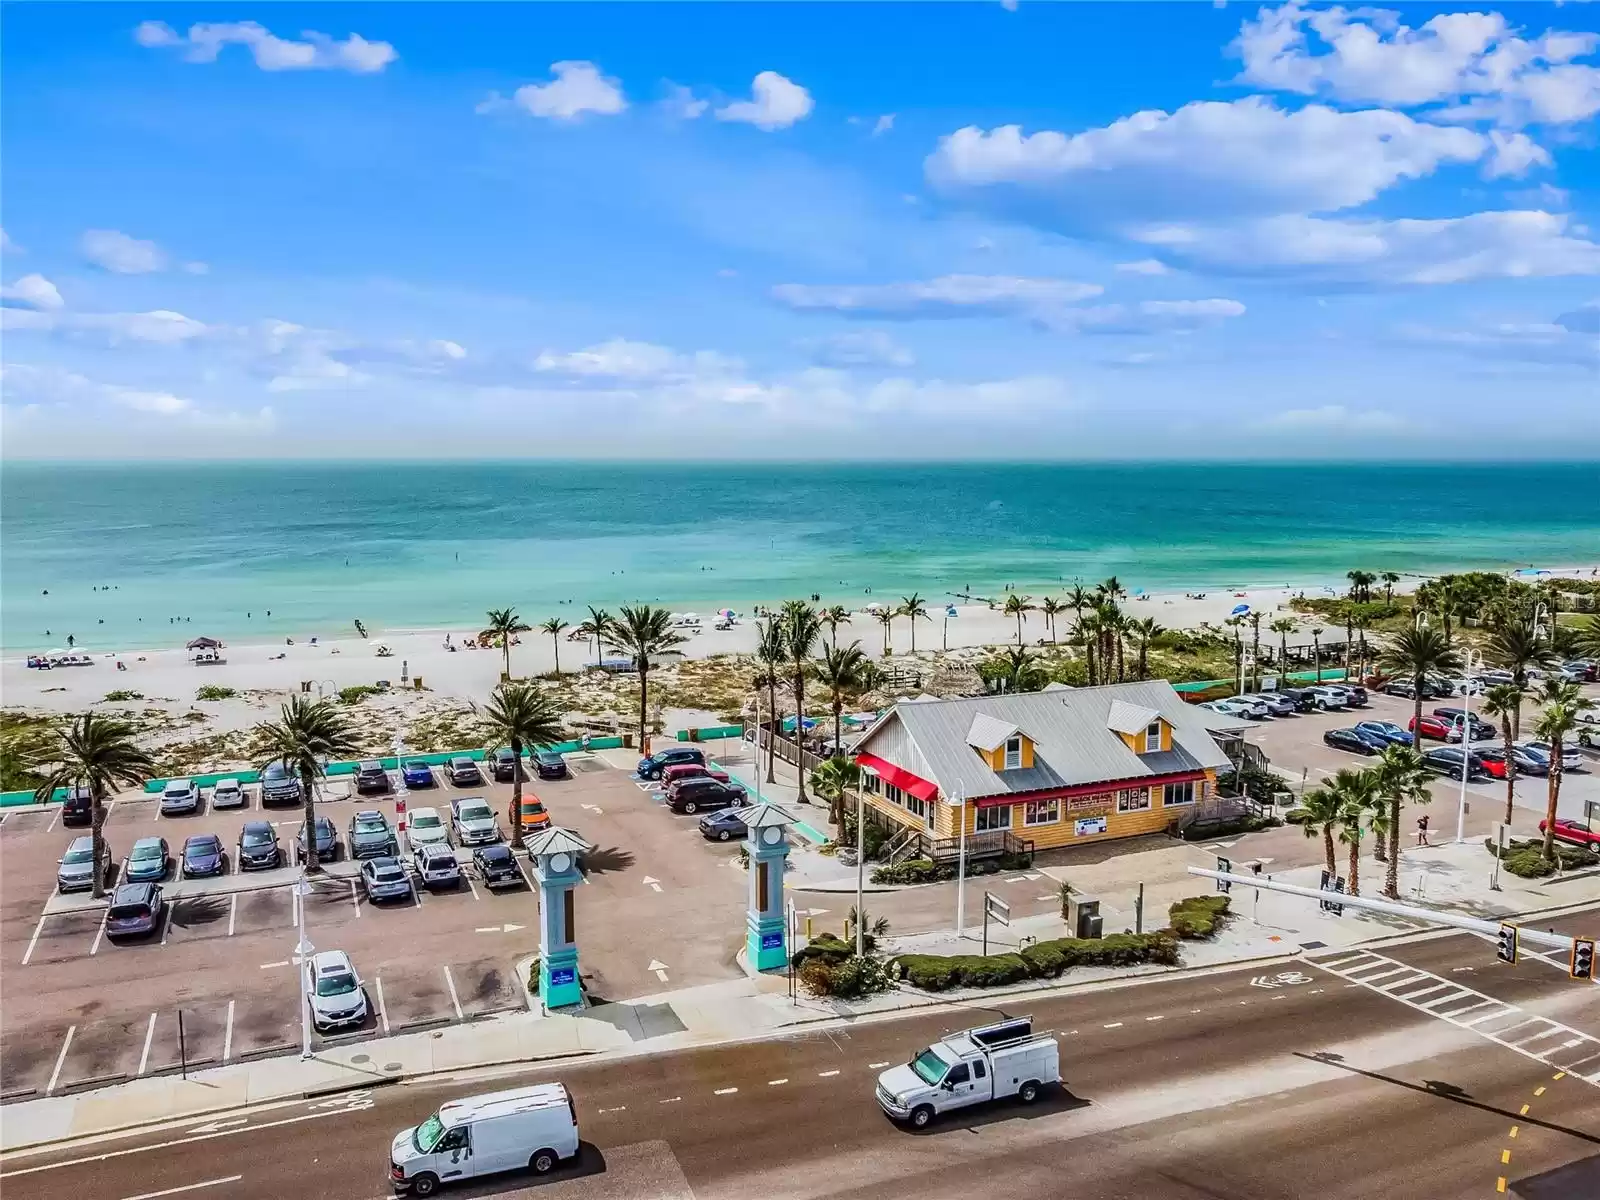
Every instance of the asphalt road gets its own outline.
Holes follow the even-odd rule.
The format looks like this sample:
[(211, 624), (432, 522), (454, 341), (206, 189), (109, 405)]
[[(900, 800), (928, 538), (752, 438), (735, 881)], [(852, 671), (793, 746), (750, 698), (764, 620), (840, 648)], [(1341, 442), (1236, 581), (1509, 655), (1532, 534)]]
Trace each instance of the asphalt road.
[[(456, 1194), (469, 1197), (516, 1194), (548, 1200), (678, 1200), (685, 1197), (929, 1197), (1018, 1194), (1146, 1200), (1276, 1198), (1450, 1200), (1507, 1193), (1531, 1200), (1600, 1196), (1600, 1088), (1309, 964), (1190, 975), (1001, 1007), (1028, 1012), (1060, 1037), (1066, 1088), (1035, 1106), (969, 1110), (918, 1136), (887, 1123), (871, 1098), (875, 1073), (946, 1031), (992, 1019), (994, 1010), (946, 1009), (771, 1040), (651, 1056), (488, 1073), (284, 1105), (3, 1161), (0, 1186), (8, 1199), (149, 1200), (161, 1196), (376, 1198), (385, 1194), (388, 1138), (446, 1099), (523, 1081), (560, 1078), (575, 1092), (585, 1146), (581, 1161), (543, 1184), (515, 1175), (464, 1185)], [(1460, 934), (1384, 949), (1385, 955), (1586, 1031), (1600, 1033), (1600, 994), (1538, 959), (1499, 967), (1486, 943)]]

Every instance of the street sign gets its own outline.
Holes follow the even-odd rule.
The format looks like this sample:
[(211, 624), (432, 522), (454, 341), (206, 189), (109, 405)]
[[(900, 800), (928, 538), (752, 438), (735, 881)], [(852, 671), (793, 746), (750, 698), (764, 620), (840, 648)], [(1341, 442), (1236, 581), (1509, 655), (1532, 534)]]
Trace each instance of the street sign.
[[(1232, 865), (1230, 860), (1219, 855), (1216, 860), (1216, 870), (1220, 873), (1231, 873)], [(1231, 889), (1231, 883), (1224, 880), (1217, 880), (1217, 890), (1222, 893), (1228, 893)]]
[(575, 967), (564, 967), (550, 970), (550, 983), (552, 987), (573, 984), (575, 977)]
[[(1321, 873), (1319, 891), (1334, 891), (1342, 893), (1345, 891), (1345, 881), (1331, 874), (1325, 868)], [(1321, 910), (1336, 916), (1342, 914), (1344, 906), (1337, 901), (1324, 898), (1319, 900), (1319, 906)]]
[(781, 949), (784, 942), (784, 935), (782, 931), (774, 931), (772, 932), (764, 932), (761, 937), (761, 950)]
[(994, 894), (986, 891), (983, 895), (984, 901), (983, 932), (982, 936), (983, 954), (987, 956), (988, 933), (989, 923), (991, 918), (1002, 925), (1009, 926), (1009, 905)]

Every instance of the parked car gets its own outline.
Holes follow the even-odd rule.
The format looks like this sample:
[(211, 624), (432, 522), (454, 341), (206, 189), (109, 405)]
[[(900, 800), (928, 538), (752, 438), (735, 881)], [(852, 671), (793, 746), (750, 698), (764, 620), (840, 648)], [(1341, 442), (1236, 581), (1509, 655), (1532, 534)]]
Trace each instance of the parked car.
[(436, 782), (432, 769), (427, 763), (416, 760), (406, 761), (402, 768), (402, 778), (405, 785), (408, 789), (431, 788), (436, 786)]
[(390, 791), (391, 785), (388, 773), (381, 762), (377, 760), (365, 760), (358, 764), (355, 783), (357, 795), (382, 794)]
[(546, 830), (551, 826), (551, 818), (540, 797), (534, 793), (525, 791), (521, 798), (520, 821), (525, 836)]
[(1420, 725), (1415, 717), (1408, 721), (1407, 729), (1420, 739), (1431, 739), (1439, 741), (1452, 740), (1453, 724), (1440, 717), (1425, 714), (1421, 717)]
[(227, 873), (227, 859), (221, 838), (214, 834), (200, 834), (187, 837), (182, 847), (180, 872), (183, 878), (223, 875)]
[(451, 758), (448, 769), (452, 785), (458, 787), (470, 787), (481, 786), (486, 782), (477, 764), (473, 759), (463, 756)]
[(1204, 702), (1198, 706), (1231, 717), (1246, 719), (1250, 719), (1250, 706), (1243, 704), (1231, 699), (1220, 699), (1214, 701)]
[(164, 786), (159, 803), (161, 815), (186, 815), (198, 811), (200, 800), (199, 790), (189, 778), (169, 779)]
[(301, 783), (280, 761), (268, 764), (261, 774), (261, 801), (263, 807), (302, 804)]
[(532, 756), (540, 779), (561, 779), (570, 777), (570, 772), (563, 755), (556, 751), (548, 749), (537, 749)]
[(1311, 689), (1316, 709), (1324, 711), (1340, 711), (1349, 707), (1350, 699), (1343, 689), (1330, 685), (1318, 685)]
[(1386, 744), (1377, 738), (1364, 733), (1357, 728), (1345, 728), (1327, 730), (1323, 736), (1324, 743), (1332, 747), (1368, 756), (1379, 754)]
[(228, 809), (248, 806), (248, 797), (239, 780), (231, 777), (217, 780), (213, 786), (210, 797), (210, 807), (214, 810)]
[(1467, 761), (1467, 777), (1469, 781), (1490, 777), (1489, 773), (1477, 753), (1458, 746), (1442, 746), (1423, 752), (1424, 765), (1429, 769), (1453, 778), (1460, 778), (1463, 768), (1463, 756)]
[[(1538, 757), (1549, 767), (1553, 758), (1553, 747), (1550, 743), (1542, 741), (1526, 741), (1519, 744), (1523, 750)], [(1561, 768), (1565, 773), (1578, 770), (1584, 765), (1584, 758), (1576, 749), (1569, 745), (1563, 745), (1561, 759)]]
[(1433, 709), (1431, 714), (1451, 723), (1452, 729), (1449, 740), (1460, 741), (1460, 729), (1464, 720), (1470, 719), (1470, 740), (1476, 741), (1496, 738), (1498, 734), (1494, 727), (1474, 714), (1468, 715), (1467, 710), (1459, 707), (1446, 706)]
[(1266, 706), (1272, 718), (1293, 715), (1298, 711), (1296, 701), (1284, 694), (1277, 692), (1264, 692), (1257, 694), (1254, 698)]
[[(1532, 754), (1519, 746), (1513, 746), (1511, 756), (1517, 775), (1538, 776), (1547, 776), (1549, 765), (1546, 758)], [(1495, 778), (1504, 779), (1507, 774), (1507, 755), (1503, 748), (1497, 746), (1483, 748), (1476, 751), (1486, 770)]]
[(448, 845), (448, 830), (435, 808), (425, 806), (413, 810), (408, 814), (406, 831), (409, 843), (414, 847), (426, 845)]
[(165, 879), (171, 866), (170, 848), (164, 837), (147, 837), (136, 840), (127, 860), (122, 877), (124, 881), (133, 882), (158, 881)]
[[(96, 868), (92, 835), (80, 835), (71, 842), (58, 865), (58, 890), (62, 893), (93, 889), (97, 873)], [(102, 845), (98, 874), (102, 881), (107, 877), (110, 865), (110, 852), (108, 847)]]
[(320, 1032), (362, 1025), (368, 1015), (368, 1003), (362, 983), (348, 955), (344, 951), (332, 950), (315, 953), (306, 965), (304, 973), (304, 990), (313, 1026)]
[[(318, 862), (337, 860), (340, 846), (336, 830), (330, 818), (318, 815), (315, 820), (313, 833), (315, 854)], [(307, 856), (306, 827), (303, 821), (296, 834), (296, 851), (297, 861), (304, 862)]]
[(463, 847), (498, 842), (501, 836), (494, 811), (483, 797), (467, 797), (451, 800), (451, 826), (456, 844)]
[(1353, 707), (1362, 707), (1369, 705), (1370, 697), (1366, 688), (1362, 684), (1346, 682), (1339, 685), (1346, 693)]
[(666, 768), (677, 765), (690, 764), (706, 765), (706, 755), (700, 747), (689, 745), (675, 745), (640, 760), (636, 768), (636, 774), (640, 779), (649, 780), (659, 779)]
[(1370, 720), (1357, 723), (1356, 730), (1385, 744), (1408, 746), (1412, 745), (1414, 740), (1412, 734), (1403, 729), (1399, 725), (1388, 721)]
[(126, 882), (119, 885), (112, 894), (107, 912), (105, 934), (112, 939), (152, 934), (160, 925), (165, 910), (161, 886), (152, 882)]
[(699, 818), (698, 826), (705, 839), (725, 842), (734, 839), (743, 839), (749, 834), (745, 824), (737, 815), (737, 809), (729, 807), (716, 812), (710, 812)]
[(523, 884), (525, 880), (510, 849), (499, 843), (479, 847), (474, 850), (472, 857), (474, 869), (485, 886), (493, 889), (504, 886), (515, 886)]
[(1310, 688), (1293, 687), (1279, 689), (1277, 695), (1289, 700), (1294, 706), (1295, 710), (1300, 713), (1310, 713), (1316, 708), (1315, 697)]
[(1496, 668), (1479, 671), (1476, 678), (1488, 687), (1511, 684), (1515, 682), (1515, 677), (1512, 671)]
[(514, 782), (518, 760), (517, 756), (509, 747), (503, 747), (495, 751), (492, 758), (492, 773), (496, 782)]
[(1600, 672), (1600, 665), (1594, 659), (1574, 659), (1560, 664), (1559, 673), (1562, 678), (1572, 682), (1594, 682)]
[(1416, 696), (1416, 689), (1413, 679), (1400, 677), (1388, 680), (1383, 685), (1381, 690), (1388, 695), (1402, 698), (1411, 699)]
[(351, 858), (359, 860), (394, 855), (398, 853), (398, 843), (395, 833), (382, 812), (375, 810), (362, 810), (352, 815), (348, 830), (348, 845)]
[(667, 804), (675, 812), (691, 815), (699, 811), (712, 811), (746, 804), (746, 792), (737, 785), (706, 778), (686, 780), (674, 785), (667, 795)]
[(240, 871), (278, 868), (283, 862), (282, 848), (274, 828), (268, 821), (249, 821), (242, 827), (237, 846), (238, 863)]
[(1490, 685), (1480, 676), (1472, 676), (1453, 679), (1449, 681), (1451, 686), (1450, 696), (1470, 696), (1482, 694)]
[(660, 779), (664, 790), (670, 788), (674, 782), (685, 779), (708, 776), (726, 782), (731, 778), (726, 771), (712, 768), (700, 763), (687, 763), (668, 767), (662, 773)]
[(424, 886), (430, 889), (448, 887), (458, 887), (462, 877), (454, 851), (449, 846), (439, 842), (419, 844), (413, 851), (413, 863)]
[(400, 899), (411, 900), (414, 894), (411, 878), (400, 859), (391, 855), (366, 859), (360, 866), (360, 875), (363, 889), (369, 901)]
[(62, 802), (61, 823), (66, 826), (87, 825), (92, 824), (92, 798), (90, 790), (85, 786), (76, 786), (68, 789)]
[(1236, 695), (1221, 702), (1232, 705), (1244, 715), (1255, 720), (1266, 720), (1272, 715), (1272, 711), (1268, 704), (1255, 695)]
[[(1600, 849), (1600, 833), (1592, 829), (1586, 823), (1563, 818), (1556, 818), (1554, 838), (1595, 849)], [(1540, 833), (1544, 833), (1547, 827), (1545, 820), (1541, 819), (1538, 826)]]

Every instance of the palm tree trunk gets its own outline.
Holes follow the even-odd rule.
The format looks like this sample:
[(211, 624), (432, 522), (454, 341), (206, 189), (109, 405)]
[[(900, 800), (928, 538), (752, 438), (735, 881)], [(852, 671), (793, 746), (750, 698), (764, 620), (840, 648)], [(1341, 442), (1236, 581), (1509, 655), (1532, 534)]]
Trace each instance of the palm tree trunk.
[(511, 635), (508, 633), (502, 635), (504, 662), (504, 678), (509, 679), (511, 674), (510, 663), (510, 653)]
[(769, 703), (769, 715), (767, 773), (766, 783), (775, 783), (775, 769), (776, 739), (779, 721), (776, 705), (776, 673), (775, 668), (768, 677)]
[(1017, 617), (1017, 634), (1019, 647), (1023, 644), (1022, 621), (1022, 613), (1018, 610)]
[(1359, 872), (1360, 840), (1358, 836), (1350, 842), (1348, 871), (1349, 877), (1349, 894), (1353, 896), (1359, 896)]
[(1514, 814), (1514, 788), (1516, 771), (1513, 756), (1513, 731), (1508, 717), (1502, 716), (1503, 745), (1506, 765), (1506, 808), (1504, 821), (1507, 826), (1511, 824)]
[(1401, 805), (1400, 797), (1396, 795), (1390, 798), (1389, 805), (1390, 828), (1388, 832), (1389, 850), (1384, 889), (1384, 896), (1398, 901), (1399, 836)]
[(909, 652), (915, 655), (915, 615), (909, 615), (908, 620), (910, 628), (910, 633)]
[(1325, 855), (1325, 864), (1329, 879), (1329, 886), (1332, 886), (1337, 877), (1336, 850), (1333, 832), (1331, 825), (1325, 825), (1323, 829), (1323, 835)]
[(1548, 780), (1544, 843), (1542, 849), (1542, 855), (1547, 861), (1553, 858), (1553, 847), (1562, 773), (1561, 761), (1563, 752), (1562, 741), (1559, 737), (1551, 740), (1552, 750)]
[(522, 753), (523, 748), (520, 739), (513, 737), (510, 744), (515, 756), (510, 818), (512, 848), (520, 849), (524, 845), (521, 815), (522, 787), (523, 782)]
[(808, 803), (805, 788), (805, 775), (802, 760), (803, 756), (802, 741), (804, 730), (804, 671), (797, 671), (794, 680), (794, 688), (796, 712), (795, 746), (796, 750), (797, 798), (800, 803)]
[(555, 668), (555, 672), (558, 678), (561, 674), (559, 659), (559, 636), (552, 634)]
[(316, 851), (315, 827), (316, 823), (314, 776), (303, 771), (301, 775), (301, 784), (303, 792), (305, 842), (304, 853), (302, 857), (304, 871), (308, 874), (321, 871), (320, 858)]
[(1124, 639), (1120, 629), (1116, 634), (1116, 656), (1118, 681), (1122, 683), (1125, 679)]
[(643, 655), (636, 665), (639, 672), (640, 682), (640, 736), (639, 741), (641, 755), (648, 754), (647, 729), (648, 720), (647, 711), (648, 671), (648, 655)]
[(97, 788), (92, 788), (91, 793), (91, 815), (93, 866), (92, 896), (98, 899), (105, 897), (105, 877), (101, 865), (105, 852), (103, 828), (106, 814), (102, 796)]

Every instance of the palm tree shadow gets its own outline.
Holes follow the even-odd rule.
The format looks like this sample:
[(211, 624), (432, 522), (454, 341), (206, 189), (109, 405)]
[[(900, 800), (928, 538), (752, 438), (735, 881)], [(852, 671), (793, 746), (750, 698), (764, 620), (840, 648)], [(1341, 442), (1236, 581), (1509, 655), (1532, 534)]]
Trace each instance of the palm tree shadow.
[(636, 858), (633, 852), (614, 846), (606, 848), (597, 847), (584, 852), (580, 861), (580, 869), (584, 875), (600, 875), (628, 870), (635, 864)]

